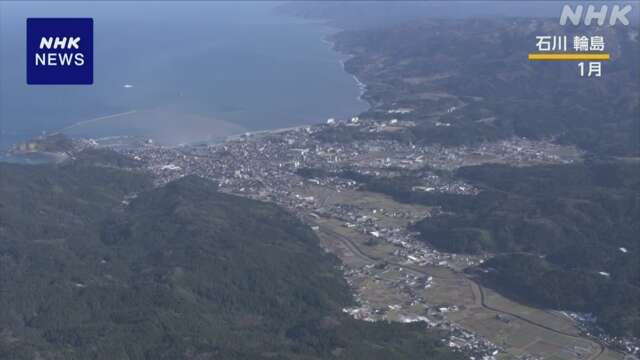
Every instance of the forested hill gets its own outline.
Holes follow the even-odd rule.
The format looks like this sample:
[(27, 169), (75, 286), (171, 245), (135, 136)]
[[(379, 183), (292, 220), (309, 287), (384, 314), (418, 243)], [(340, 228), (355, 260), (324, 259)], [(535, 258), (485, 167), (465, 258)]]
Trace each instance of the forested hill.
[(398, 201), (439, 207), (444, 211), (416, 222), (412, 227), (421, 234), (418, 238), (445, 252), (498, 255), (476, 269), (469, 269), (471, 274), (484, 283), (519, 301), (542, 307), (591, 313), (597, 316), (598, 323), (611, 334), (640, 336), (640, 264), (638, 257), (640, 246), (640, 164), (636, 161), (611, 161), (589, 160), (583, 163), (521, 167), (493, 164), (463, 167), (452, 173), (441, 175), (461, 179), (475, 186), (481, 191), (476, 195), (468, 195), (414, 191), (423, 182), (424, 170), (401, 170), (397, 176), (385, 177), (348, 171), (328, 174), (316, 169), (300, 169), (299, 174), (306, 177), (339, 176), (358, 181), (362, 189), (386, 194)]
[(597, 316), (598, 323), (612, 334), (640, 336), (640, 263), (637, 256), (640, 251), (640, 197), (640, 165), (636, 162), (588, 162), (580, 164), (513, 168), (500, 165), (488, 165), (458, 169), (457, 175), (482, 188), (480, 195), (454, 203), (442, 204), (454, 213), (424, 220), (417, 224), (423, 238), (441, 248), (463, 252), (486, 251), (505, 254), (484, 263), (482, 277), (487, 284), (523, 301), (543, 307), (591, 313)]
[[(413, 187), (424, 185), (424, 171), (404, 171), (398, 176), (377, 176), (358, 174), (341, 174), (360, 182), (364, 189), (386, 193), (401, 201), (441, 207), (446, 213), (419, 221), (415, 227), (423, 239), (440, 250), (459, 253), (488, 253), (502, 255), (484, 264), (483, 281), (505, 294), (540, 307), (594, 313), (600, 325), (612, 334), (640, 336), (639, 228), (640, 220), (640, 165), (637, 161), (640, 141), (640, 46), (638, 26), (561, 27), (556, 18), (534, 18), (529, 15), (520, 18), (422, 19), (393, 25), (342, 31), (333, 36), (336, 49), (351, 55), (344, 68), (367, 86), (363, 98), (371, 104), (371, 109), (359, 117), (380, 122), (404, 124), (393, 129), (368, 133), (353, 127), (330, 127), (315, 136), (324, 142), (345, 142), (366, 139), (391, 139), (420, 146), (436, 144), (457, 148), (519, 137), (531, 140), (545, 140), (581, 148), (586, 154), (586, 163), (524, 167), (514, 161), (511, 166), (486, 164), (457, 170), (445, 176), (467, 182), (481, 190), (477, 196), (412, 191)], [(580, 77), (577, 63), (529, 62), (526, 54), (536, 50), (536, 36), (544, 34), (566, 35), (570, 42), (574, 36), (602, 36), (612, 60), (603, 63), (603, 76), (595, 78)]]
[(196, 177), (187, 177), (154, 190), (148, 177), (134, 170), (123, 170), (113, 165), (121, 162), (111, 154), (108, 164), (90, 165), (101, 157), (95, 153), (79, 162), (58, 165), (0, 165), (0, 359), (335, 359), (457, 359), (462, 357), (443, 348), (440, 341), (422, 325), (369, 323), (353, 320), (342, 313), (341, 308), (352, 303), (351, 297), (334, 258), (321, 249), (313, 232), (285, 211), (274, 205), (218, 193), (214, 183)]
[(485, 263), (479, 273), (486, 284), (522, 301), (542, 307), (593, 313), (601, 326), (613, 334), (640, 336), (640, 263), (637, 256), (640, 251), (640, 164), (636, 161), (589, 161), (584, 163), (519, 167), (491, 164), (461, 168), (451, 175), (469, 182), (481, 190), (478, 195), (461, 195), (412, 191), (413, 187), (421, 183), (421, 174), (409, 171), (398, 177), (379, 177), (346, 173), (341, 174), (361, 182), (366, 190), (385, 193), (400, 201), (442, 207), (444, 213), (418, 221), (414, 226), (420, 233), (421, 239), (443, 251), (459, 253), (487, 253), (501, 255)]
[[(404, 138), (419, 143), (437, 143), (456, 146), (517, 136), (531, 139), (552, 138), (561, 143), (572, 144), (595, 154), (614, 156), (638, 156), (640, 136), (640, 74), (637, 65), (640, 60), (640, 45), (637, 26), (621, 27), (561, 27), (555, 19), (510, 18), (506, 19), (420, 20), (374, 29), (342, 31), (333, 37), (338, 50), (352, 55), (344, 67), (367, 86), (364, 97), (373, 107), (364, 117), (385, 119), (391, 117), (415, 122), (416, 126), (405, 132)], [(571, 39), (575, 36), (603, 36), (606, 40), (606, 50), (611, 53), (612, 60), (603, 64), (603, 75), (598, 78), (583, 78), (579, 76), (577, 63), (528, 62), (527, 53), (535, 50), (536, 36), (543, 34), (562, 34)], [(387, 114), (388, 109), (409, 108), (412, 112), (404, 114)]]

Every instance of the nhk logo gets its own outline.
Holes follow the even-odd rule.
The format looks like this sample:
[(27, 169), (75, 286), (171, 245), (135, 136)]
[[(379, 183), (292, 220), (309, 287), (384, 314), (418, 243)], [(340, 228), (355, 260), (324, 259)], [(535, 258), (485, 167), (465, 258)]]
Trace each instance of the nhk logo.
[(27, 23), (27, 84), (93, 84), (93, 20), (89, 18), (28, 18)]
[[(84, 66), (84, 54), (82, 53), (39, 52), (35, 54), (36, 66), (70, 66), (72, 63), (76, 66)], [(39, 48), (40, 50), (47, 49), (80, 49), (78, 44), (81, 38), (80, 37), (70, 38), (58, 38), (48, 37), (50, 38), (42, 37)]]
[(633, 9), (629, 4), (623, 6), (619, 5), (613, 5), (611, 8), (607, 5), (602, 5), (598, 10), (594, 5), (590, 5), (586, 8), (582, 5), (578, 5), (574, 8), (568, 5), (564, 5), (560, 17), (560, 25), (566, 25), (568, 19), (573, 25), (578, 26), (582, 23), (587, 26), (590, 26), (595, 19), (598, 26), (603, 26), (606, 22), (608, 14), (608, 25), (613, 26), (619, 22), (626, 26), (630, 25), (627, 16)]

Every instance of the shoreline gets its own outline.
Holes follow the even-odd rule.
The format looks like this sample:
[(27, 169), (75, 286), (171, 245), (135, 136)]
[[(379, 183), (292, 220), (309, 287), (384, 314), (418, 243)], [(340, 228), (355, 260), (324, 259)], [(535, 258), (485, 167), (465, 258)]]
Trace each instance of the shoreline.
[[(341, 71), (351, 76), (358, 90), (355, 98), (357, 102), (362, 104), (362, 109), (356, 109), (351, 113), (343, 116), (357, 116), (370, 110), (372, 106), (364, 97), (367, 91), (367, 85), (360, 80), (357, 76), (346, 69), (346, 63), (356, 55), (337, 50), (336, 46), (336, 42), (331, 40), (331, 36), (346, 30), (330, 24), (324, 21), (304, 21), (307, 25), (316, 26), (321, 30), (318, 33), (319, 40), (327, 46), (327, 50), (334, 56), (340, 65)], [(92, 134), (74, 135), (75, 130), (95, 124), (101, 124), (109, 122), (113, 120), (121, 121), (121, 118), (148, 111), (143, 109), (135, 109), (113, 114), (107, 114), (79, 121), (56, 128), (42, 129), (38, 134), (45, 135), (59, 133), (63, 133), (73, 138), (77, 137), (86, 138), (100, 137), (100, 134)], [(319, 117), (306, 123), (302, 121), (295, 125), (284, 128), (279, 127), (275, 128), (259, 129), (246, 131), (235, 133), (225, 137), (238, 137), (248, 133), (261, 133), (271, 131), (282, 131), (282, 130), (315, 125), (322, 124), (326, 119)], [(4, 145), (3, 148), (9, 148), (27, 140), (28, 142), (31, 137), (24, 140), (12, 141)], [(187, 143), (197, 143), (203, 140), (195, 140)], [(122, 134), (123, 138), (130, 134)]]
[(336, 42), (329, 40), (329, 36), (338, 32), (346, 30), (333, 27), (326, 25), (328, 28), (336, 30), (332, 34), (326, 35), (322, 40), (322, 42), (328, 45), (330, 50), (341, 56), (339, 62), (343, 71), (348, 74), (352, 76), (359, 90), (359, 94), (357, 100), (366, 104), (368, 108), (367, 110), (371, 109), (371, 105), (368, 101), (363, 98), (367, 90), (367, 85), (360, 80), (356, 75), (346, 70), (346, 62), (355, 57), (355, 55), (343, 52), (336, 49)]
[(356, 55), (348, 53), (336, 49), (336, 43), (330, 39), (331, 36), (347, 30), (338, 26), (326, 19), (314, 19), (294, 14), (282, 14), (285, 16), (298, 19), (303, 23), (317, 25), (322, 27), (325, 33), (321, 40), (325, 44), (328, 46), (329, 50), (338, 55), (340, 64), (343, 72), (352, 76), (359, 90), (359, 94), (357, 100), (366, 104), (367, 108), (364, 112), (370, 110), (372, 106), (368, 101), (363, 98), (367, 90), (367, 85), (364, 83), (355, 75), (346, 70), (345, 63)]

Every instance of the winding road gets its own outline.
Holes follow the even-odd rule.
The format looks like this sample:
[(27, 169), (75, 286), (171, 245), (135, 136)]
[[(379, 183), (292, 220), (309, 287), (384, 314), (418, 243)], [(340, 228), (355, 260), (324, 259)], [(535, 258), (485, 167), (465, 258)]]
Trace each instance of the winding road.
[[(526, 318), (520, 315), (504, 310), (493, 307), (487, 304), (485, 298), (485, 292), (483, 287), (476, 281), (464, 275), (464, 280), (470, 284), (477, 305), (489, 311), (516, 318), (531, 325), (554, 333), (560, 335), (589, 342), (595, 345), (599, 350), (586, 359), (591, 360), (596, 360), (604, 353), (605, 347), (601, 344), (591, 339), (579, 336), (559, 330)], [(329, 228), (325, 225), (317, 224), (320, 228), (319, 231), (338, 240), (348, 249), (354, 254), (363, 260), (375, 263), (377, 262), (384, 261), (388, 264), (404, 269), (411, 272), (430, 277), (439, 278), (421, 269), (408, 265), (390, 261), (372, 256), (365, 253), (349, 238)]]

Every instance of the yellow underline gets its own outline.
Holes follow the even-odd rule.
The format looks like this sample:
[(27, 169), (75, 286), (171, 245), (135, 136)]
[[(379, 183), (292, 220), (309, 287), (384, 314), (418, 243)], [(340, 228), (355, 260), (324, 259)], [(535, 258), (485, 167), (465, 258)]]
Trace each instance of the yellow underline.
[(610, 59), (610, 53), (528, 53), (528, 61), (606, 61)]

